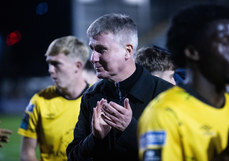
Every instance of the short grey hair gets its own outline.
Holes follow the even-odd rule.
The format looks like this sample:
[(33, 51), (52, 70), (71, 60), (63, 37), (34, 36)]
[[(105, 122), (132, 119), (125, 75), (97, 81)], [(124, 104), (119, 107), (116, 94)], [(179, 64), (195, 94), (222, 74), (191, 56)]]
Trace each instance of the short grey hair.
[(136, 51), (138, 44), (138, 38), (137, 27), (133, 20), (128, 16), (123, 14), (111, 13), (112, 14), (107, 14), (98, 18), (91, 24), (87, 30), (87, 33), (88, 37), (94, 37), (103, 33), (108, 33), (110, 32), (116, 36), (120, 37), (122, 42), (129, 43), (133, 45), (134, 51)]

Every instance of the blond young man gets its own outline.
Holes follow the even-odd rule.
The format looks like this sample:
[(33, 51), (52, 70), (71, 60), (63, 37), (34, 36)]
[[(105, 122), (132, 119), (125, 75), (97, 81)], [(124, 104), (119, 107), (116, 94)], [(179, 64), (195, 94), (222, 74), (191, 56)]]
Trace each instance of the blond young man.
[(48, 70), (55, 85), (46, 88), (35, 94), (30, 101), (29, 105), (26, 108), (23, 120), (19, 129), (18, 133), (22, 135), (22, 143), (20, 157), (22, 161), (36, 161), (36, 147), (39, 146), (40, 150), (40, 157), (42, 161), (63, 161), (67, 160), (66, 153), (66, 148), (68, 144), (73, 138), (73, 130), (75, 125), (78, 120), (78, 116), (80, 108), (81, 97), (83, 93), (88, 87), (88, 85), (81, 75), (85, 64), (89, 57), (89, 51), (87, 46), (85, 45), (74, 36), (66, 36), (54, 40), (49, 46), (45, 55), (48, 66)]

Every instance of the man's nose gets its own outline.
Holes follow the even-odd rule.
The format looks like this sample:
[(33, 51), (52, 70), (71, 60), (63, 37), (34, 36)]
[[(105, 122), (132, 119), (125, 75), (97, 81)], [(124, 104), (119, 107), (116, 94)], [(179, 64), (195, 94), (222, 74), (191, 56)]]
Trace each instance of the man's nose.
[(99, 61), (99, 53), (95, 52), (97, 51), (92, 51), (91, 57), (90, 60), (92, 64), (93, 62), (93, 64), (98, 61)]
[(48, 67), (48, 71), (51, 75), (52, 72), (53, 74), (55, 70), (53, 65), (49, 65)]

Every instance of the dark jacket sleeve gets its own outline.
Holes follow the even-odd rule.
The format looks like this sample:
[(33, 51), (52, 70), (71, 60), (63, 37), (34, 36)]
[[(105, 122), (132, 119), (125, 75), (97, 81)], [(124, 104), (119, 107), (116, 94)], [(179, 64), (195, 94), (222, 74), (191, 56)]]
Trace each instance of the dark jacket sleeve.
[(136, 133), (137, 129), (137, 121), (133, 116), (132, 119), (130, 123), (123, 133), (122, 134), (119, 139), (119, 143), (120, 141), (124, 146), (128, 148), (128, 149), (135, 150), (137, 149), (137, 145), (138, 146), (136, 141), (133, 141), (137, 139)]

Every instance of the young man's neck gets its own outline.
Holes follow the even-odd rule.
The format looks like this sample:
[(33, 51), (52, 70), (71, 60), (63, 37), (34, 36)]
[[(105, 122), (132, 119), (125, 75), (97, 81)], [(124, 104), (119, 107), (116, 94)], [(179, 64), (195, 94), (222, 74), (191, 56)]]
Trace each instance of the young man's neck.
[(79, 79), (81, 80), (77, 80), (76, 83), (73, 84), (67, 88), (63, 89), (58, 89), (59, 91), (65, 98), (70, 99), (75, 99), (79, 97), (85, 89), (87, 85), (86, 81), (83, 79)]

